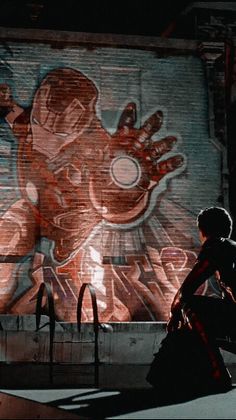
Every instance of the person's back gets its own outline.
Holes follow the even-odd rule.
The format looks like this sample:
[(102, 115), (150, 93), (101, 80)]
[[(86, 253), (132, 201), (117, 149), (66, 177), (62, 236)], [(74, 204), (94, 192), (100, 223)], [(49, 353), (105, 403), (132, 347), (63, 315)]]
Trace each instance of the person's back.
[(204, 259), (209, 261), (210, 263), (215, 269), (217, 280), (222, 293), (223, 298), (227, 298), (233, 299), (236, 304), (236, 242), (228, 238), (221, 238), (217, 237), (215, 238), (210, 238), (205, 242), (199, 255), (198, 260)]

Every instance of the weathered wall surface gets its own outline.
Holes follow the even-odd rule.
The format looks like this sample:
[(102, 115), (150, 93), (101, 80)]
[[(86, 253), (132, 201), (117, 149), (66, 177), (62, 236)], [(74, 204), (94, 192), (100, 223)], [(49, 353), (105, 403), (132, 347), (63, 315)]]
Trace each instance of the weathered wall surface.
[[(146, 376), (153, 358), (153, 354), (157, 352), (163, 339), (166, 334), (165, 330), (166, 324), (157, 322), (135, 323), (112, 323), (113, 332), (106, 332), (100, 331), (98, 340), (99, 346), (99, 359), (101, 363), (99, 369), (101, 387), (140, 388), (150, 386), (146, 381)], [(1, 315), (0, 319), (3, 331), (0, 331), (0, 383), (2, 387), (46, 387), (50, 385), (49, 354), (49, 330), (47, 326), (36, 332), (35, 316), (19, 316)], [(94, 340), (93, 324), (83, 324), (79, 335), (75, 324), (62, 323), (57, 325), (54, 339), (52, 376), (54, 385), (62, 386), (94, 385), (94, 343), (90, 343)], [(233, 377), (235, 376), (236, 356), (226, 351), (222, 351), (223, 358)], [(41, 327), (48, 322), (48, 317), (42, 317)]]
[[(194, 51), (190, 53), (166, 54), (166, 50), (156, 52), (147, 48), (139, 48), (96, 45), (96, 37), (90, 48), (78, 44), (73, 46), (38, 42), (1, 40), (0, 47), (1, 118), (0, 131), (0, 187), (1, 191), (0, 254), (8, 257), (1, 265), (0, 299), (1, 313), (28, 314), (35, 312), (35, 295), (39, 285), (44, 280), (50, 281), (53, 287), (57, 319), (72, 322), (76, 320), (77, 295), (83, 282), (91, 282), (96, 288), (100, 319), (105, 322), (160, 321), (168, 319), (171, 302), (182, 281), (193, 265), (199, 248), (199, 243), (195, 220), (199, 209), (217, 204), (222, 193), (221, 176), (221, 152), (209, 138), (208, 125), (208, 100), (204, 64)], [(83, 320), (91, 320), (92, 314), (89, 296), (84, 305)], [(206, 287), (199, 292), (206, 293)]]

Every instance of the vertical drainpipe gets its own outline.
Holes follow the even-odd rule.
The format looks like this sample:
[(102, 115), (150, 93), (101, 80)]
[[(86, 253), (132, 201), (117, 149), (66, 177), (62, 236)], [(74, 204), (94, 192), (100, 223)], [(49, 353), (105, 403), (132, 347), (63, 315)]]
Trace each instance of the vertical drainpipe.
[[(204, 63), (206, 74), (208, 93), (208, 105), (209, 139), (221, 153), (222, 157), (222, 197), (221, 204), (229, 211), (229, 184), (228, 180), (229, 176), (227, 146), (227, 135), (226, 112), (226, 78), (225, 65), (226, 49), (225, 42), (215, 42), (207, 41), (201, 43), (199, 46), (199, 54)], [(224, 122), (220, 128), (216, 125), (216, 117), (215, 113), (217, 105), (217, 100), (221, 94), (224, 98), (224, 102), (222, 111), (225, 115)], [(219, 62), (223, 63), (224, 67), (224, 72), (220, 71), (218, 65)]]

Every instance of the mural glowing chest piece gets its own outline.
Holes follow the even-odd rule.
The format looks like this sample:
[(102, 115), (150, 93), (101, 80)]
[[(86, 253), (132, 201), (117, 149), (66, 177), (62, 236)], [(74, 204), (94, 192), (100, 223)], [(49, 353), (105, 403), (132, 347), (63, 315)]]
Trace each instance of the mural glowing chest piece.
[(142, 174), (140, 165), (138, 161), (134, 158), (129, 156), (121, 156), (114, 159), (111, 164), (110, 171), (110, 175), (114, 183), (119, 187), (123, 189), (129, 189), (133, 188), (138, 185)]

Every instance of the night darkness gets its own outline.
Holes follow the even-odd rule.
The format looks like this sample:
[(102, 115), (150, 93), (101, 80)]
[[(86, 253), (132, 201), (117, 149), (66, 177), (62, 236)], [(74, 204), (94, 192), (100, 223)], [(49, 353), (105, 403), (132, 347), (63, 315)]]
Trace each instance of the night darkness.
[[(54, 0), (39, 0), (35, 1), (19, 0), (1, 0), (0, 9), (0, 26), (34, 28), (76, 31), (81, 32), (104, 33), (155, 36), (160, 36), (163, 32), (191, 2), (179, 0), (156, 1), (152, 0), (145, 1), (141, 0), (137, 2), (133, 1), (109, 1), (81, 2), (77, 0), (58, 1)], [(34, 15), (38, 15), (36, 19)]]

